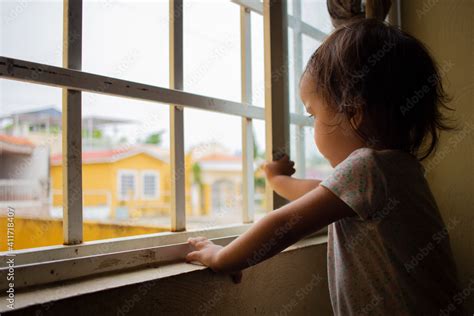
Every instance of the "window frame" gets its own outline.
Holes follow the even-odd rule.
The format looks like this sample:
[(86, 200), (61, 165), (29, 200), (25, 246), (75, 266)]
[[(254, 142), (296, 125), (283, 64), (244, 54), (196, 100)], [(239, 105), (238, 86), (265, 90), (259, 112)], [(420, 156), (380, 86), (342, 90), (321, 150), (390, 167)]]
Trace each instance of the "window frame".
[[(240, 6), (241, 18), (242, 102), (235, 102), (191, 93), (183, 91), (183, 0), (170, 0), (170, 71), (170, 88), (158, 87), (81, 71), (82, 31), (82, 0), (64, 0), (64, 44), (63, 67), (59, 67), (0, 56), (0, 78), (34, 83), (63, 88), (63, 159), (64, 163), (63, 193), (64, 216), (63, 220), (64, 244), (60, 245), (2, 252), (0, 256), (3, 260), (0, 267), (1, 289), (7, 289), (8, 259), (15, 255), (16, 288), (34, 286), (94, 274), (171, 261), (182, 260), (191, 249), (186, 241), (188, 237), (199, 235), (206, 236), (218, 244), (225, 245), (247, 230), (254, 221), (252, 120), (264, 120), (266, 125), (266, 160), (273, 160), (280, 151), (289, 152), (289, 123), (301, 126), (312, 126), (312, 120), (299, 113), (288, 113), (288, 74), (282, 70), (287, 62), (287, 22), (291, 24), (294, 19), (288, 18), (285, 1), (231, 1)], [(171, 163), (171, 232), (83, 242), (82, 190), (81, 95), (82, 91), (132, 98), (170, 105)], [(186, 231), (184, 199), (184, 174), (177, 172), (184, 169), (183, 111), (185, 107), (195, 108), (242, 117), (243, 165), (243, 207), (241, 224), (215, 227), (193, 231)], [(251, 76), (250, 11), (262, 14), (264, 19), (265, 86), (265, 109), (251, 105)], [(283, 200), (266, 185), (267, 212), (284, 204)], [(112, 259), (119, 262), (112, 266), (103, 264)], [(324, 233), (324, 229), (308, 237)], [(309, 25), (311, 32), (320, 32)], [(271, 76), (278, 71), (281, 76)], [(284, 130), (277, 126), (288, 126)]]

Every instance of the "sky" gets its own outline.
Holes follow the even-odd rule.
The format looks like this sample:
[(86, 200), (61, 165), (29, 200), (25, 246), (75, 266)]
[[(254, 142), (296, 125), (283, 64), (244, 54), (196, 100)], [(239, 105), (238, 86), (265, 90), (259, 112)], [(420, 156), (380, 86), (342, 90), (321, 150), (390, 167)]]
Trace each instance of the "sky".
[[(169, 54), (168, 1), (124, 1), (112, 0), (98, 1), (84, 0), (83, 13), (83, 44), (82, 71), (89, 72), (169, 88)], [(190, 92), (240, 102), (240, 15), (239, 6), (226, 0), (184, 0), (184, 90)], [(62, 0), (43, 1), (0, 0), (0, 55), (58, 66), (62, 66)], [(136, 123), (119, 127), (119, 136), (126, 136), (130, 142), (145, 138), (150, 133), (164, 130), (163, 145), (169, 147), (169, 105), (87, 93), (83, 93), (83, 117), (92, 115), (131, 120)], [(232, 152), (241, 151), (241, 118), (233, 116), (185, 108), (185, 148), (205, 142), (218, 141)], [(61, 101), (61, 89), (1, 79), (0, 84), (0, 115), (18, 111), (53, 106), (60, 109)], [(252, 61), (253, 105), (263, 107), (264, 102), (263, 25), (263, 17), (252, 12)], [(304, 0), (302, 20), (328, 33), (331, 29), (325, 6), (325, 0)], [(303, 38), (303, 65), (320, 43), (309, 38)], [(264, 122), (256, 121), (254, 125), (258, 147), (264, 148)], [(293, 2), (289, 1), (289, 11)]]

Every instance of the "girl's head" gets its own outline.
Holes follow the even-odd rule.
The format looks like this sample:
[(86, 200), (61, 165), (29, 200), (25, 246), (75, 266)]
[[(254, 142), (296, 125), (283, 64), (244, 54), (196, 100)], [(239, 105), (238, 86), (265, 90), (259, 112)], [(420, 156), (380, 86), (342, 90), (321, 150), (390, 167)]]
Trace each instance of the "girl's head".
[(322, 154), (326, 156), (334, 165), (343, 160), (353, 150), (360, 147), (369, 147), (377, 149), (396, 149), (405, 151), (423, 159), (434, 151), (438, 142), (440, 129), (449, 129), (439, 108), (446, 107), (447, 97), (443, 89), (440, 72), (435, 62), (421, 42), (396, 28), (374, 19), (361, 19), (346, 25), (334, 31), (314, 53), (310, 59), (302, 76), (300, 84), (300, 92), (302, 100), (309, 113), (315, 115), (315, 141)]

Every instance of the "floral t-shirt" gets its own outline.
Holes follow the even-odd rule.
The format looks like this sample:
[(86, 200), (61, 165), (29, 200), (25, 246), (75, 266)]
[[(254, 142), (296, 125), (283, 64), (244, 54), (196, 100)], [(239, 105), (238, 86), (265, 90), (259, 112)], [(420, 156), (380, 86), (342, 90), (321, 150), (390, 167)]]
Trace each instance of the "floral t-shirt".
[(367, 148), (361, 148), (356, 150), (335, 168), (332, 174), (321, 183), (355, 211), (357, 215), (339, 220), (328, 227), (328, 266), (329, 288), (334, 315), (455, 315), (460, 313), (462, 308), (454, 296), (459, 293), (454, 261), (451, 251), (448, 232), (460, 222), (455, 218), (448, 219), (445, 226), (424, 176), (423, 168), (416, 158), (409, 154), (398, 150), (375, 150)]

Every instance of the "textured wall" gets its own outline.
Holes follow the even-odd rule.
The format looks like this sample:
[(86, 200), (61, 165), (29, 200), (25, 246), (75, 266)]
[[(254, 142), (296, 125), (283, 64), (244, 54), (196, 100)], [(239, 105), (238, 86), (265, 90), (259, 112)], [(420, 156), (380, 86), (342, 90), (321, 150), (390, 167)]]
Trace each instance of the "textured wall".
[(474, 312), (474, 52), (474, 0), (403, 0), (402, 5), (402, 27), (423, 41), (431, 50), (443, 71), (447, 90), (453, 98), (450, 105), (456, 110), (455, 115), (460, 131), (445, 134), (438, 152), (431, 160), (426, 162), (425, 166), (428, 172), (428, 179), (445, 221), (452, 224), (449, 232), (464, 291), (461, 298), (465, 301), (469, 311)]

